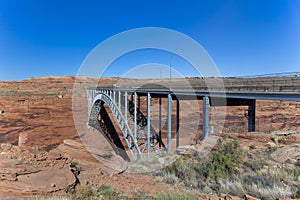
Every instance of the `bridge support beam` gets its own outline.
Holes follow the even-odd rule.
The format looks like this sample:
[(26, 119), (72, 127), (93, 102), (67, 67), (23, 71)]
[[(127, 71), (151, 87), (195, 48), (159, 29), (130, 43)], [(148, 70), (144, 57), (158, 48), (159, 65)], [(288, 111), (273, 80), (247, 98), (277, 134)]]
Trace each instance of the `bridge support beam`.
[(116, 91), (115, 90), (111, 91), (113, 92), (113, 101), (116, 102)]
[(162, 146), (162, 141), (161, 143), (162, 135), (162, 126), (161, 122), (162, 118), (162, 100), (160, 96), (159, 98), (159, 119), (158, 121), (159, 125), (158, 123), (159, 131), (159, 140), (160, 138), (159, 143), (159, 148), (163, 147)]
[[(128, 112), (128, 95), (127, 91), (125, 91), (124, 96), (124, 119), (127, 124), (128, 122), (127, 118)], [(129, 136), (129, 141), (130, 147), (128, 148), (131, 148), (133, 144), (132, 142), (132, 138), (130, 137)], [(125, 135), (128, 136), (128, 133), (126, 128), (125, 131)]]
[(126, 90), (125, 92), (124, 96), (125, 94), (124, 101), (124, 115), (125, 121), (127, 121), (128, 111), (128, 94)]
[(151, 96), (149, 92), (147, 94), (147, 158), (150, 159), (150, 142), (151, 122), (150, 118), (152, 117), (150, 116), (151, 110)]
[(255, 115), (256, 105), (256, 100), (255, 99), (251, 100), (251, 101), (248, 107), (248, 132), (255, 132), (255, 117), (256, 113)]
[(204, 96), (203, 99), (203, 111), (202, 128), (202, 139), (206, 138), (208, 136), (209, 132), (209, 121), (210, 105), (210, 101), (208, 96)]
[(167, 140), (168, 145), (167, 148), (167, 152), (170, 153), (171, 153), (172, 146), (171, 148), (172, 142), (171, 135), (172, 129), (171, 131), (172, 127), (172, 97), (170, 93), (168, 95), (168, 118), (167, 116), (168, 120), (168, 125)]
[(141, 104), (140, 103), (141, 99), (140, 101), (140, 96), (138, 94), (137, 98), (138, 96), (137, 100), (138, 102), (137, 101), (137, 106), (140, 110), (141, 107), (140, 106)]
[(118, 107), (121, 112), (121, 91), (118, 91)]
[[(137, 143), (137, 94), (138, 93), (134, 92), (134, 142)], [(136, 148), (134, 148), (134, 154), (136, 157)]]
[(180, 113), (180, 108), (179, 99), (177, 99), (176, 102), (176, 150), (179, 146), (179, 125), (180, 123), (179, 124), (180, 119), (180, 115), (179, 111)]

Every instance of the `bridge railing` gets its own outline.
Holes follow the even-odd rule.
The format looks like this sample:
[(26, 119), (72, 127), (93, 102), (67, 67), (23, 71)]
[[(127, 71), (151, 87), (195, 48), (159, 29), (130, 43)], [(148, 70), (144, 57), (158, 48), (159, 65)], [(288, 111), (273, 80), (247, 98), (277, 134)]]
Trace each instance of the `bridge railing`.
[(156, 82), (151, 83), (136, 85), (123, 85), (116, 89), (122, 90), (122, 88), (139, 90), (160, 91), (167, 91), (170, 87), (172, 91), (180, 91), (203, 92), (215, 92), (238, 93), (284, 93), (300, 93), (300, 76), (295, 76), (293, 77), (279, 77), (239, 78), (198, 78), (188, 80), (188, 86), (187, 82), (180, 79), (173, 79), (170, 83), (170, 81), (163, 80), (159, 82), (155, 81)]
[(270, 93), (300, 93), (300, 77), (296, 76), (297, 77), (278, 77), (256, 78), (234, 78), (224, 79), (224, 85), (226, 89), (227, 92), (254, 92), (261, 93), (259, 92)]

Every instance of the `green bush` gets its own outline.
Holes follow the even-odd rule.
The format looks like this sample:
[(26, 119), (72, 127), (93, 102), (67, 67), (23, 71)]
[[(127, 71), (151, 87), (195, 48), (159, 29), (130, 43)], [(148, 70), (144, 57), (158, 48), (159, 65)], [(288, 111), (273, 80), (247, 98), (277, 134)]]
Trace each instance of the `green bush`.
[(216, 178), (214, 179), (223, 178), (232, 175), (237, 172), (237, 167), (238, 169), (241, 165), (243, 160), (242, 159), (242, 152), (238, 150), (239, 146), (240, 146), (236, 139), (232, 141), (227, 142), (225, 136), (223, 139), (219, 139), (217, 143), (217, 150), (211, 153), (209, 158), (207, 162), (202, 163), (202, 170), (204, 170), (204, 174), (206, 178)]
[(176, 185), (179, 183), (179, 178), (173, 173), (171, 173), (167, 171), (165, 175), (164, 174), (164, 179), (163, 179), (167, 184)]
[(75, 191), (72, 193), (71, 198), (72, 199), (77, 200), (92, 199), (92, 198), (94, 195), (93, 189), (90, 186), (86, 185), (85, 185), (80, 184), (75, 187)]
[(167, 172), (171, 174), (175, 174), (178, 179), (185, 181), (190, 180), (194, 177), (196, 176), (194, 167), (193, 162), (186, 158), (187, 157), (182, 156), (182, 157), (177, 158), (171, 165), (167, 167)]
[(300, 189), (298, 189), (295, 194), (294, 197), (295, 198), (300, 198)]
[(117, 199), (118, 195), (119, 195), (117, 191), (113, 188), (109, 186), (104, 184), (98, 187), (97, 190), (96, 190), (91, 187), (92, 186), (79, 184), (79, 185), (76, 186), (74, 191), (71, 195), (70, 198), (74, 200), (83, 200), (87, 199), (91, 200), (95, 199)]
[[(188, 156), (181, 156), (178, 158), (170, 165), (155, 175), (162, 176), (163, 181), (167, 183), (175, 185), (182, 184), (188, 187), (201, 188), (202, 182), (209, 180), (216, 180), (220, 178), (227, 177), (237, 172), (237, 168), (241, 166), (242, 160), (242, 153), (238, 149), (240, 144), (235, 140), (226, 142), (226, 137), (222, 139), (218, 140), (216, 150), (211, 153), (208, 158), (204, 159), (197, 154), (192, 155)], [(218, 186), (212, 189), (214, 190), (218, 190)]]
[(97, 190), (97, 192), (106, 198), (109, 198), (117, 196), (118, 194), (116, 190), (110, 186), (104, 184), (100, 186), (99, 186)]

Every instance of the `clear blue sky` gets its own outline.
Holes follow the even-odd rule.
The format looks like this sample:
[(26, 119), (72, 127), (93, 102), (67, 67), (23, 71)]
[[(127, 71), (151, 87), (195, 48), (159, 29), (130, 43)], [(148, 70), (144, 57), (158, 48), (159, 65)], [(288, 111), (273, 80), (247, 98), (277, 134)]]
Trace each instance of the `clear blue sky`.
[[(53, 75), (75, 75), (83, 60), (94, 47), (107, 38), (125, 30), (141, 27), (162, 27), (172, 29), (183, 33), (193, 38), (203, 46), (214, 60), (223, 76), (230, 76), (279, 72), (300, 71), (300, 1), (294, 0), (229, 0), (161, 1), (156, 0), (148, 1), (133, 1), (129, 0), (123, 1), (109, 1), (43, 0), (0, 0), (0, 80), (20, 80), (32, 77), (37, 77)], [(107, 73), (108, 76), (116, 76), (127, 71), (115, 69)], [(167, 65), (169, 61), (167, 54), (165, 60), (160, 60), (163, 64)], [(174, 66), (179, 65), (174, 59)]]

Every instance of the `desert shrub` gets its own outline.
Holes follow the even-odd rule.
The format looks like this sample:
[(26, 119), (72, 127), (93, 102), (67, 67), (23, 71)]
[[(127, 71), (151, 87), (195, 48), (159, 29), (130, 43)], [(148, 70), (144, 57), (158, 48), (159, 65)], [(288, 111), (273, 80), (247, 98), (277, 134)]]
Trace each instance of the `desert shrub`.
[(277, 147), (280, 143), (281, 144), (285, 142), (285, 138), (277, 136), (271, 138), (272, 140), (275, 144)]
[(159, 194), (156, 196), (156, 200), (195, 200), (198, 199), (194, 196), (189, 194), (179, 193), (168, 194), (162, 193), (163, 194)]
[(165, 178), (163, 179), (165, 183), (166, 182), (167, 184), (176, 185), (180, 182), (178, 177), (173, 173), (171, 173), (167, 171), (165, 175), (163, 177)]
[(300, 189), (298, 189), (294, 195), (293, 197), (296, 198), (300, 198)]
[(87, 199), (91, 200), (102, 199), (117, 199), (119, 194), (118, 193), (115, 189), (109, 186), (104, 184), (99, 186), (97, 189), (97, 190), (88, 185), (86, 185), (80, 184), (76, 186), (74, 191), (70, 196), (71, 199), (76, 200), (83, 200)]
[(72, 168), (76, 167), (78, 163), (77, 162), (73, 162), (73, 160), (70, 164), (71, 169)]
[(206, 178), (216, 178), (214, 179), (223, 178), (232, 175), (237, 172), (237, 168), (241, 167), (242, 161), (242, 155), (241, 151), (238, 150), (239, 146), (240, 146), (237, 140), (229, 141), (227, 142), (225, 136), (223, 139), (219, 139), (217, 143), (217, 147), (216, 151), (215, 151), (210, 154), (210, 158), (205, 162), (202, 162), (200, 170), (204, 170), (204, 174)]
[(235, 127), (232, 128), (231, 129), (230, 127), (229, 132), (236, 133), (242, 133), (245, 131), (241, 128)]
[(275, 183), (280, 183), (284, 182), (288, 184), (290, 184), (294, 181), (295, 181), (297, 176), (297, 172), (296, 168), (279, 168), (275, 166), (276, 167), (270, 167), (266, 173), (259, 174), (267, 178), (270, 182)]
[(219, 181), (221, 193), (229, 194), (232, 195), (236, 196), (243, 197), (245, 193), (243, 183), (241, 179), (223, 179), (219, 180)]
[(291, 187), (287, 185), (273, 183), (272, 185), (267, 186), (263, 186), (253, 183), (250, 185), (244, 185), (244, 188), (246, 192), (252, 196), (254, 196), (263, 200), (274, 199), (284, 198), (291, 197), (293, 193)]
[(86, 185), (85, 185), (80, 184), (75, 187), (75, 191), (72, 193), (71, 198), (71, 199), (75, 200), (92, 199), (93, 199), (94, 195), (95, 195), (93, 190), (90, 186)]
[(244, 162), (244, 164), (243, 165), (251, 170), (255, 172), (260, 170), (264, 167), (262, 166), (267, 166), (267, 163), (263, 160), (251, 160)]
[(257, 175), (253, 175), (251, 176), (247, 176), (243, 181), (244, 185), (250, 185), (254, 184), (258, 187), (270, 187), (272, 186), (272, 182), (267, 178), (263, 176)]
[(103, 184), (99, 186), (97, 190), (97, 192), (105, 198), (109, 198), (116, 197), (118, 194), (116, 190), (110, 186)]
[(184, 181), (189, 180), (196, 176), (193, 164), (189, 159), (184, 156), (177, 158), (172, 164), (167, 167), (167, 171), (171, 174), (175, 174), (179, 179), (184, 180)]
[[(145, 192), (140, 192), (139, 194), (135, 194), (134, 197), (134, 199), (143, 200), (148, 200), (153, 199), (150, 195)], [(127, 198), (130, 199), (132, 198)]]
[(294, 166), (296, 167), (286, 169), (286, 172), (291, 176), (295, 178), (296, 181), (300, 175), (300, 166)]
[(153, 175), (157, 176), (162, 181), (169, 184), (176, 185), (182, 184), (186, 186), (192, 187), (196, 187), (197, 186), (196, 173), (193, 161), (189, 158), (185, 156), (181, 156), (177, 158), (176, 159), (173, 163), (161, 170), (160, 170)]
[(215, 181), (215, 184), (210, 184), (209, 186), (211, 190), (217, 191), (221, 190), (217, 180), (221, 178), (225, 178), (231, 176), (237, 172), (237, 168), (241, 166), (242, 160), (242, 153), (238, 150), (239, 144), (236, 140), (230, 141), (226, 141), (226, 138), (219, 139), (215, 151), (211, 153), (208, 157), (204, 159), (199, 155), (195, 154), (188, 156), (181, 156), (176, 159), (173, 163), (154, 175), (160, 176), (163, 181), (169, 184), (177, 185), (182, 184), (188, 187), (197, 188), (204, 188), (203, 182), (210, 181), (208, 182)]
[(243, 194), (248, 194), (254, 197), (265, 200), (291, 197), (293, 196), (293, 192), (291, 191), (295, 191), (295, 188), (289, 185), (279, 182), (274, 182), (266, 177), (259, 175), (251, 175), (245, 177), (239, 176), (241, 177), (236, 177), (233, 179), (222, 179), (219, 181), (220, 185), (220, 189), (222, 193), (227, 193), (236, 196), (242, 197), (245, 195)]

